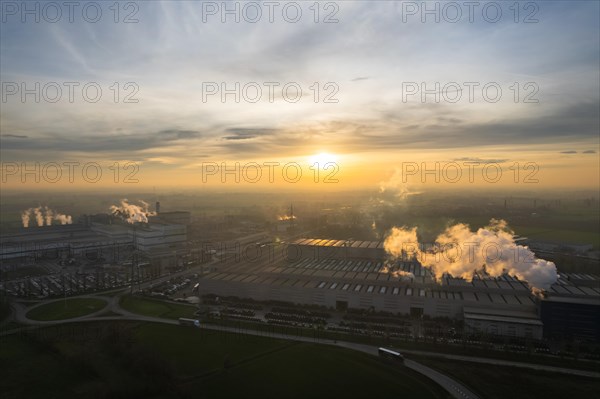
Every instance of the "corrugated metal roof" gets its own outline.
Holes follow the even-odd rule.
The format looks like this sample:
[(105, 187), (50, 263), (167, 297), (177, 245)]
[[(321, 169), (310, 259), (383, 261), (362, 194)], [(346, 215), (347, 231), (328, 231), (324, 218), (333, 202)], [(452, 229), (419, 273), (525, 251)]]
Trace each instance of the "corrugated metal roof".
[(468, 313), (464, 313), (464, 318), (472, 320), (481, 320), (503, 322), (507, 322), (519, 324), (524, 324), (541, 326), (543, 325), (541, 321), (533, 318), (523, 318), (502, 316), (492, 315), (476, 314)]

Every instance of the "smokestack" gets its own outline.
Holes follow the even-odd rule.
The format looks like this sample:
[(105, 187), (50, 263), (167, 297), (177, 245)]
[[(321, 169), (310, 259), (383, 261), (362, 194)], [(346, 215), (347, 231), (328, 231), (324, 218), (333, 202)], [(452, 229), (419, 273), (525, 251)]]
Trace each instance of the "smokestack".
[(160, 212), (160, 203), (158, 200), (155, 205), (155, 210), (156, 214), (159, 214)]

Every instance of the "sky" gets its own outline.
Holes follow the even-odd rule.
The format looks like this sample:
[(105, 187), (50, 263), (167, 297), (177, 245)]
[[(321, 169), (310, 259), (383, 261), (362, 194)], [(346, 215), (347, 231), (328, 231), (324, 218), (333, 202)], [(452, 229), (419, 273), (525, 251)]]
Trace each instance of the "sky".
[[(0, 32), (0, 76), (2, 83), (0, 134), (3, 187), (13, 189), (89, 186), (95, 178), (83, 178), (77, 170), (71, 183), (65, 176), (69, 163), (97, 163), (103, 176), (93, 186), (122, 184), (130, 172), (137, 186), (182, 187), (222, 186), (253, 187), (257, 163), (262, 174), (257, 186), (267, 185), (324, 188), (323, 180), (330, 172), (336, 188), (363, 188), (398, 183), (416, 186), (449, 184), (482, 186), (599, 188), (600, 54), (599, 2), (507, 2), (476, 2), (473, 10), (461, 2), (342, 1), (334, 2), (245, 2), (151, 1), (139, 2), (77, 2), (72, 12), (60, 2), (44, 8), (44, 3), (2, 2)], [(293, 162), (301, 166), (303, 177), (297, 181), (283, 168)], [(22, 171), (39, 162), (40, 183)], [(52, 162), (61, 165), (61, 179), (53, 179)], [(476, 163), (473, 182), (467, 177), (468, 163)], [(309, 165), (317, 159), (321, 163), (318, 177)], [(441, 180), (423, 171), (438, 167)], [(453, 169), (457, 163), (463, 176), (455, 182)], [(273, 181), (264, 162), (275, 164)], [(223, 165), (238, 171), (223, 175)], [(336, 163), (324, 171), (324, 162)], [(503, 178), (494, 179), (498, 169)]]

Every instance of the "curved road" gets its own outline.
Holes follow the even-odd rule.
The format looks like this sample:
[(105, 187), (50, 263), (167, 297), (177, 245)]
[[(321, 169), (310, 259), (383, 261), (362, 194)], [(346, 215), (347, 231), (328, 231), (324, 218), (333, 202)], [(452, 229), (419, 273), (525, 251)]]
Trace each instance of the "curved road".
[[(128, 291), (123, 289), (123, 293), (110, 297), (103, 296), (99, 293), (71, 298), (90, 298), (103, 299), (107, 301), (107, 306), (100, 310), (87, 315), (65, 320), (47, 321), (38, 321), (27, 318), (26, 313), (32, 309), (49, 303), (62, 301), (64, 299), (58, 299), (54, 301), (43, 302), (28, 308), (23, 303), (13, 302), (13, 316), (15, 321), (32, 327), (38, 326), (90, 321), (123, 320), (154, 322), (178, 325), (178, 320), (164, 319), (136, 314), (121, 308), (119, 304), (121, 296)], [(421, 351), (402, 350), (403, 353), (424, 356), (432, 356), (446, 359), (504, 366), (529, 368), (538, 370), (596, 378), (600, 378), (600, 373), (591, 371), (563, 368), (543, 365), (477, 357), (464, 356)], [(252, 330), (206, 324), (202, 324), (201, 328), (213, 330), (262, 336), (266, 335), (273, 338), (306, 342), (317, 342), (321, 344), (332, 345), (362, 352), (377, 356), (379, 347), (351, 342), (305, 337), (276, 333), (268, 333)], [(433, 380), (449, 392), (454, 398), (463, 399), (478, 399), (478, 396), (467, 387), (452, 378), (415, 361), (406, 359), (405, 366)], [(108, 310), (120, 315), (120, 316), (99, 317)], [(3, 332), (0, 335), (6, 335), (31, 327), (25, 327)]]
[[(119, 302), (122, 294), (111, 297), (105, 297), (98, 293), (90, 295), (85, 295), (71, 298), (90, 298), (103, 299), (107, 301), (107, 306), (100, 310), (87, 315), (64, 320), (46, 321), (39, 321), (30, 319), (25, 315), (34, 308), (54, 302), (59, 302), (65, 299), (59, 299), (40, 303), (28, 308), (23, 303), (13, 302), (13, 315), (16, 322), (31, 326), (3, 332), (0, 335), (7, 335), (25, 329), (39, 326), (92, 321), (127, 320), (164, 323), (178, 325), (178, 320), (164, 319), (136, 314), (121, 308)], [(378, 347), (342, 341), (337, 341), (295, 336), (277, 333), (266, 333), (253, 330), (205, 324), (202, 324), (201, 328), (213, 330), (253, 335), (267, 336), (273, 338), (306, 342), (316, 342), (321, 344), (332, 345), (362, 352), (376, 356), (378, 355)], [(462, 384), (434, 370), (414, 361), (406, 359), (405, 366), (429, 378), (437, 383), (450, 393), (455, 399), (479, 399), (479, 397)], [(101, 317), (100, 315), (108, 311), (122, 315), (118, 316)]]

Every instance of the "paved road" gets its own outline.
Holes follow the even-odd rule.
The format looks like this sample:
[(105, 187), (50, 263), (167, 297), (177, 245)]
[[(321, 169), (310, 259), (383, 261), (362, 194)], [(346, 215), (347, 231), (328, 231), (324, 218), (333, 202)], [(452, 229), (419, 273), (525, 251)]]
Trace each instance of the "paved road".
[[(103, 297), (98, 293), (76, 297), (79, 298), (101, 298), (107, 300), (108, 306), (101, 310), (87, 315), (67, 320), (47, 321), (42, 322), (28, 319), (25, 314), (35, 306), (28, 308), (23, 304), (17, 302), (13, 302), (14, 317), (17, 322), (32, 326), (60, 324), (90, 321), (128, 320), (165, 323), (177, 325), (179, 321), (139, 315), (121, 308), (119, 304), (120, 296)], [(449, 359), (454, 360), (513, 367), (517, 367), (596, 378), (600, 378), (600, 372), (572, 369), (528, 363), (524, 363), (504, 360), (421, 351), (407, 350), (402, 350), (403, 353)], [(267, 336), (274, 338), (306, 342), (316, 342), (322, 344), (332, 345), (358, 351), (377, 356), (379, 349), (375, 346), (343, 341), (337, 341), (315, 338), (266, 332), (207, 324), (203, 324), (201, 328), (207, 329), (252, 335)], [(478, 396), (461, 383), (441, 373), (415, 361), (407, 359), (404, 365), (422, 374), (433, 380), (449, 392), (454, 398), (463, 399), (477, 399)], [(99, 315), (110, 310), (122, 316), (99, 317)], [(1, 335), (5, 335), (18, 330), (4, 331)], [(50, 302), (42, 302), (46, 304)]]
[[(252, 330), (206, 324), (203, 324), (201, 328), (209, 330), (221, 331), (248, 335), (265, 336), (271, 338), (323, 344), (336, 346), (358, 351), (377, 356), (378, 352), (378, 347), (348, 342), (336, 341), (275, 333), (264, 332)], [(417, 372), (424, 375), (437, 383), (449, 392), (454, 398), (461, 399), (478, 399), (478, 397), (466, 387), (458, 382), (434, 370), (414, 361), (406, 359), (405, 365)], [(128, 320), (148, 322), (155, 322), (175, 325), (179, 324), (177, 320), (173, 320), (139, 315), (120, 309), (123, 316), (99, 317), (96, 313), (72, 319), (41, 322), (33, 321), (26, 318), (20, 320), (26, 322), (32, 326), (43, 325), (53, 325), (69, 323), (116, 320)], [(24, 308), (16, 312), (23, 314)], [(10, 333), (10, 331), (0, 334), (3, 335)]]
[[(17, 302), (13, 304), (15, 320), (20, 323), (29, 325), (33, 327), (43, 325), (52, 325), (83, 322), (115, 320), (128, 320), (165, 323), (178, 325), (178, 321), (135, 314), (123, 309), (119, 305), (120, 295), (107, 298), (108, 306), (97, 312), (68, 320), (44, 321), (39, 321), (28, 319), (26, 313), (38, 306), (49, 303), (47, 302), (28, 308), (23, 304)], [(374, 356), (378, 356), (378, 347), (342, 341), (337, 341), (275, 333), (269, 333), (241, 328), (203, 324), (201, 328), (212, 330), (259, 336), (267, 336), (273, 338), (306, 342), (313, 342), (341, 347), (366, 353)], [(411, 360), (406, 360), (405, 365), (436, 382), (450, 393), (456, 399), (478, 399), (478, 397), (466, 387), (458, 382), (432, 369)], [(123, 315), (121, 316), (102, 317), (98, 315), (110, 311)], [(97, 298), (101, 295), (86, 295), (77, 298)], [(13, 330), (4, 332), (0, 335), (10, 334)]]
[[(450, 393), (454, 398), (467, 399), (476, 399), (479, 397), (466, 387), (457, 381), (421, 364), (411, 360), (406, 360), (404, 365), (426, 376), (436, 382)], [(335, 341), (327, 339), (323, 339), (275, 333), (271, 333), (267, 336), (274, 338), (304, 342), (310, 342), (341, 347), (366, 353), (370, 355), (378, 356), (378, 347), (367, 345), (343, 341)], [(265, 335), (265, 333), (252, 330), (204, 324), (202, 328), (252, 335)]]
[(532, 363), (526, 363), (510, 361), (499, 359), (487, 358), (468, 356), (448, 354), (433, 352), (406, 350), (402, 350), (403, 353), (429, 357), (443, 358), (445, 359), (478, 363), (512, 367), (527, 368), (536, 370), (553, 372), (594, 378), (600, 378), (600, 372), (589, 371), (551, 366)]

